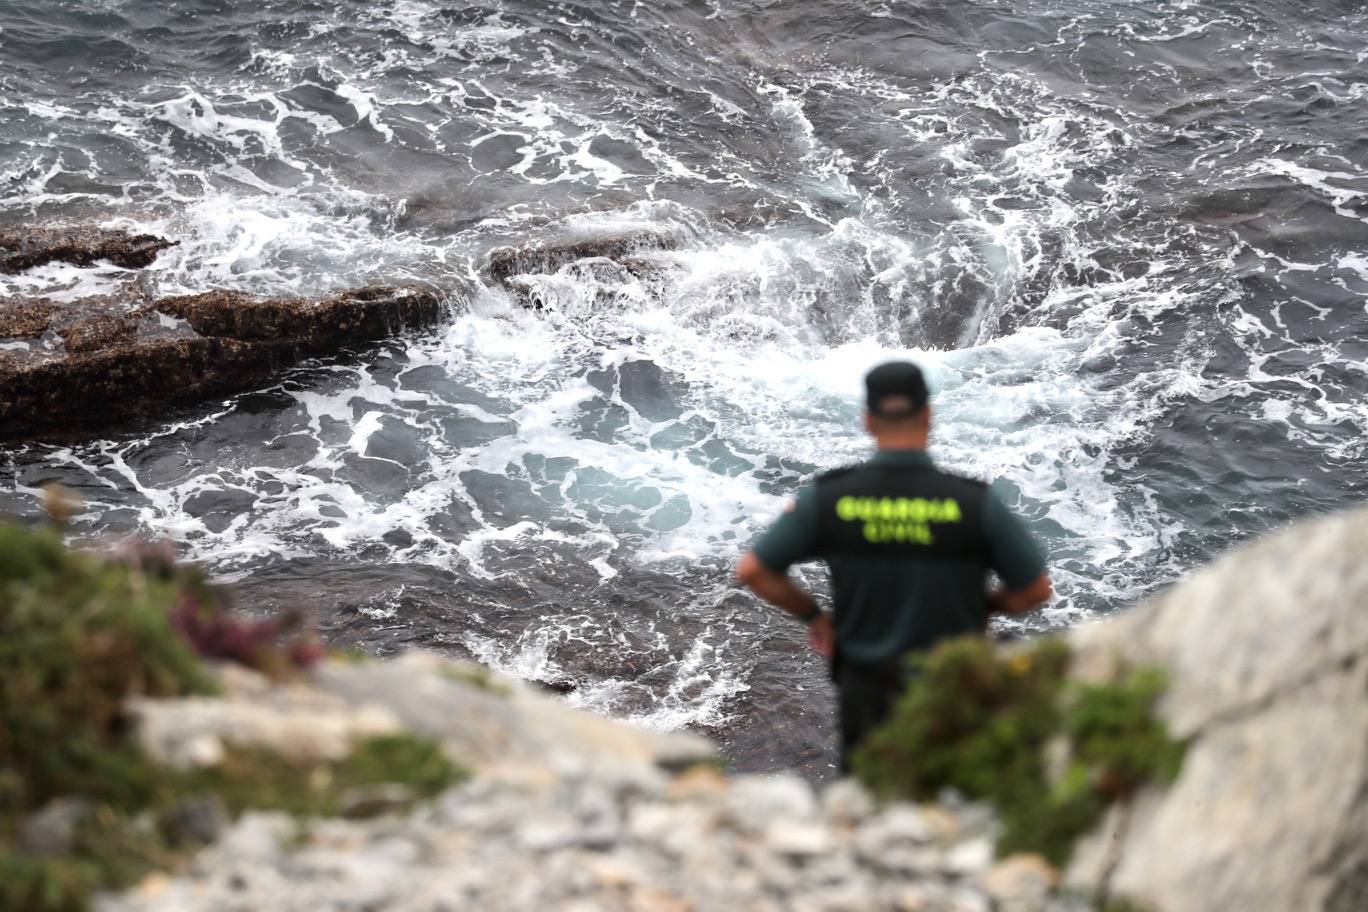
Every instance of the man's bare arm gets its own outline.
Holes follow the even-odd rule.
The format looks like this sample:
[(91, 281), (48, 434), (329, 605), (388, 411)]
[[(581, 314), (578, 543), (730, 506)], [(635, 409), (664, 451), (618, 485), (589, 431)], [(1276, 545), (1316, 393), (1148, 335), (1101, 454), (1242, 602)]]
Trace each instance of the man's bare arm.
[(831, 616), (819, 609), (810, 593), (799, 586), (786, 574), (776, 572), (765, 566), (753, 552), (748, 552), (739, 563), (736, 573), (738, 581), (749, 588), (764, 600), (781, 608), (807, 624), (810, 645), (818, 653), (829, 658), (833, 655), (835, 647), (835, 635)]
[(998, 588), (988, 592), (989, 612), (1013, 615), (1018, 615), (1027, 613), (1050, 599), (1053, 593), (1052, 585), (1047, 573), (1042, 573), (1037, 579), (1025, 587), (1012, 590)]
[(799, 586), (786, 574), (779, 573), (765, 566), (753, 552), (746, 552), (736, 570), (736, 579), (764, 600), (779, 607), (805, 621), (810, 620), (817, 607), (812, 595)]

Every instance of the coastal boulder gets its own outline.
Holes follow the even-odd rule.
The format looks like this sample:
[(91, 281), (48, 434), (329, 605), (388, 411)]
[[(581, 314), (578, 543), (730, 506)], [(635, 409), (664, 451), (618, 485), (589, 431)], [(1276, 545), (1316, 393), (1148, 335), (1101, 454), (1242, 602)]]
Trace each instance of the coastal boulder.
[(1368, 509), (1302, 523), (1231, 553), (1148, 604), (1073, 633), (1078, 674), (1103, 678), (1117, 661), (1167, 668), (1171, 686), (1161, 708), (1174, 735), (1190, 741), (1180, 777), (1166, 790), (1142, 793), (1132, 805), (1115, 808), (1101, 832), (1079, 846), (1067, 878), (1076, 886), (1124, 895), (1166, 912), (1205, 912), (1217, 909), (1288, 909), (1351, 912), (1368, 908), (1368, 560)]

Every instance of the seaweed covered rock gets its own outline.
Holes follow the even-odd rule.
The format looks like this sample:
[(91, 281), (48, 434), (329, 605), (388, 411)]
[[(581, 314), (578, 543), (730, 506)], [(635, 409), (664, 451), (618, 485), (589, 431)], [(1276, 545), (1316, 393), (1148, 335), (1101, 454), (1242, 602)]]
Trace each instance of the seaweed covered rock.
[(400, 287), (372, 286), (351, 290), (323, 299), (264, 298), (238, 292), (220, 291), (159, 299), (155, 308), (162, 313), (185, 320), (193, 331), (206, 337), (226, 337), (244, 341), (275, 343), (287, 342), (309, 351), (324, 351), (354, 342), (384, 338), (408, 328), (434, 324), (440, 315), (440, 302), (435, 294), (415, 286)]
[(53, 313), (58, 309), (54, 302), (41, 298), (14, 298), (12, 299), (0, 299), (0, 338), (21, 339), (37, 338), (43, 334), (50, 326)]
[(126, 231), (85, 226), (64, 228), (24, 228), (0, 229), (0, 271), (14, 273), (53, 262), (64, 262), (80, 266), (90, 266), (103, 260), (126, 269), (139, 269), (150, 265), (161, 251), (174, 246), (174, 242), (150, 234), (133, 234)]
[(131, 344), (135, 339), (136, 325), (128, 319), (110, 315), (101, 315), (77, 321), (59, 330), (66, 352), (74, 354), (101, 350), (115, 346)]
[(30, 340), (10, 347), (0, 365), (0, 439), (24, 438), (51, 432), (65, 433), (158, 412), (167, 405), (187, 405), (260, 386), (279, 370), (304, 357), (328, 353), (346, 345), (381, 339), (402, 331), (430, 326), (439, 319), (443, 303), (437, 293), (417, 286), (379, 286), (346, 291), (320, 299), (266, 298), (224, 291), (150, 301), (140, 296), (91, 298), (60, 305), (39, 301), (0, 302), (0, 341)]
[(96, 427), (111, 421), (145, 415), (166, 404), (191, 404), (257, 386), (295, 359), (288, 349), (216, 338), (153, 339), (116, 348), (70, 354), (65, 357), (29, 363), (13, 360), (0, 366), (0, 439), (25, 438), (44, 432)]

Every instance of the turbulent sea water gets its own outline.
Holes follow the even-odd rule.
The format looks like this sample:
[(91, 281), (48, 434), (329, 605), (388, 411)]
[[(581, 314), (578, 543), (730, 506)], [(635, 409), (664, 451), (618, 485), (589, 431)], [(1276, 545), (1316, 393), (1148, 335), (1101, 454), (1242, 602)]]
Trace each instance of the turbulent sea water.
[[(1047, 547), (1059, 595), (1024, 627), (1053, 628), (1120, 608), (1251, 535), (1364, 498), (1368, 476), (1368, 8), (1361, 0), (1016, 0), (698, 0), (694, 2), (357, 0), (5, 0), (0, 5), (0, 223), (94, 222), (180, 238), (141, 279), (115, 268), (49, 267), (0, 279), (0, 293), (80, 297), (141, 280), (160, 294), (220, 287), (275, 294), (317, 293), (369, 282), (425, 282), (449, 296), (451, 317), (437, 330), (293, 368), (273, 387), (71, 445), (33, 444), (0, 450), (0, 512), (33, 517), (41, 484), (57, 479), (85, 498), (78, 535), (147, 534), (175, 538), (259, 612), (308, 603), (332, 638), (383, 653), (416, 645), (467, 656), (528, 679), (555, 683), (589, 709), (665, 728), (696, 727), (723, 741), (738, 769), (795, 766), (822, 777), (832, 763), (829, 687), (798, 630), (731, 586), (729, 567), (790, 491), (817, 470), (860, 458), (859, 377), (877, 361), (908, 354), (927, 366), (936, 388), (935, 454), (947, 466), (992, 479)], [(589, 260), (526, 281), (545, 309), (532, 312), (480, 277), (493, 247), (644, 231), (671, 236), (676, 249), (643, 253), (649, 270)]]

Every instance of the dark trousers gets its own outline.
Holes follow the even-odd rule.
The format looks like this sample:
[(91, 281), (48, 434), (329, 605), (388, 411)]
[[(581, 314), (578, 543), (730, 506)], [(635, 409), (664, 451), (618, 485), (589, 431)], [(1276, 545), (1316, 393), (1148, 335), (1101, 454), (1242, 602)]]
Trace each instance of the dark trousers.
[(901, 663), (893, 662), (872, 666), (843, 661), (838, 658), (833, 664), (832, 673), (837, 689), (842, 774), (850, 773), (851, 754), (868, 733), (887, 718), (906, 685)]

